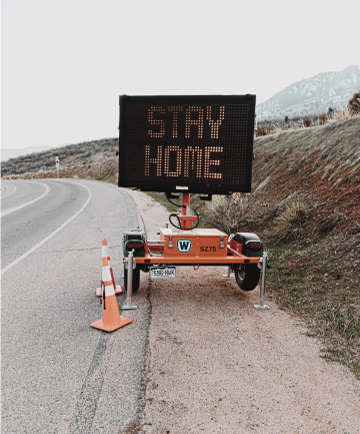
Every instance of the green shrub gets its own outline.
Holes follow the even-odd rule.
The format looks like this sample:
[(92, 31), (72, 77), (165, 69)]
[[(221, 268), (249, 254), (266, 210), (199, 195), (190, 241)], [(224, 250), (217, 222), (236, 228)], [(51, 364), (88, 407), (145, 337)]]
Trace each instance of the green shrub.
[(306, 205), (300, 200), (296, 199), (297, 200), (292, 200), (287, 203), (284, 210), (281, 213), (275, 220), (276, 234), (278, 241), (289, 241), (293, 239), (297, 239), (302, 233), (303, 228), (307, 222), (308, 216), (308, 209)]
[(226, 233), (233, 233), (239, 230), (241, 220), (248, 208), (248, 201), (249, 199), (247, 195), (234, 195), (229, 197), (225, 196), (213, 196), (213, 200), (207, 203), (202, 211), (202, 222), (205, 226), (214, 227)]

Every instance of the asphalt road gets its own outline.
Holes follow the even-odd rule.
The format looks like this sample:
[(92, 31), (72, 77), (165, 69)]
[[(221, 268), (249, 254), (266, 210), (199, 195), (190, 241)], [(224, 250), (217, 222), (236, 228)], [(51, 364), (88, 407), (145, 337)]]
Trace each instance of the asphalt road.
[[(123, 274), (121, 237), (124, 230), (139, 225), (139, 216), (135, 203), (125, 190), (104, 183), (79, 180), (55, 180), (25, 181), (2, 181), (1, 204), (1, 295), (2, 433), (118, 433), (135, 418), (143, 403), (143, 376), (146, 369), (145, 358), (150, 310), (148, 300), (142, 289), (132, 297), (139, 309), (120, 313), (134, 320), (131, 324), (110, 334), (92, 328), (89, 324), (101, 318), (101, 305), (95, 295), (95, 288), (99, 286), (101, 275), (101, 242), (103, 237), (107, 238), (116, 284), (120, 281)], [(125, 294), (117, 296), (119, 307), (125, 302)]]

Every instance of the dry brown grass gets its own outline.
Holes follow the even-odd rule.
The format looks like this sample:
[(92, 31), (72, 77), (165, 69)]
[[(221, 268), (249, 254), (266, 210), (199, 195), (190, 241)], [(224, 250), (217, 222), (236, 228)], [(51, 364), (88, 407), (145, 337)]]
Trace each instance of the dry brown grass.
[(308, 127), (312, 127), (314, 126), (313, 122), (309, 119), (304, 119), (302, 124), (301, 126), (306, 128)]
[(338, 108), (338, 110), (334, 112), (334, 120), (337, 121), (352, 119), (352, 118), (360, 116), (360, 111), (358, 112), (353, 108), (349, 105), (344, 109), (342, 109)]
[(214, 196), (211, 202), (206, 203), (202, 211), (202, 224), (206, 226), (214, 226), (228, 234), (233, 233), (239, 230), (239, 225), (248, 208), (248, 203), (249, 199), (248, 195), (235, 194), (229, 197), (225, 196)]
[(259, 127), (257, 131), (256, 132), (256, 137), (266, 136), (272, 134), (272, 133), (271, 129), (267, 126), (266, 121), (260, 129)]
[(349, 112), (353, 115), (359, 115), (360, 113), (360, 92), (355, 92), (352, 98), (352, 99), (349, 100), (348, 106)]
[(299, 238), (303, 233), (303, 229), (307, 222), (309, 214), (309, 210), (307, 205), (299, 199), (294, 199), (296, 200), (291, 200), (285, 205), (285, 209), (275, 218), (274, 224), (275, 226), (276, 242), (289, 241)]
[(276, 139), (284, 135), (287, 132), (284, 130), (279, 128), (279, 130), (278, 128), (275, 132), (275, 137)]
[(328, 122), (328, 118), (329, 119), (327, 114), (326, 113), (322, 113), (320, 117), (320, 125), (324, 125)]

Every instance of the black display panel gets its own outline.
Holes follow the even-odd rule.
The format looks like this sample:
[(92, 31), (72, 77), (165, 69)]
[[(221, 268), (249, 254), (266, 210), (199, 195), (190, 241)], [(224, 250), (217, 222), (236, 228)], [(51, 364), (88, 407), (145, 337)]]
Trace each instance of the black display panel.
[(255, 95), (236, 96), (209, 95), (203, 96), (132, 96), (122, 95), (120, 99), (119, 174), (118, 185), (122, 187), (138, 187), (145, 191), (156, 191), (175, 192), (181, 190), (198, 193), (228, 194), (232, 192), (250, 192), (251, 186), (255, 106)]

